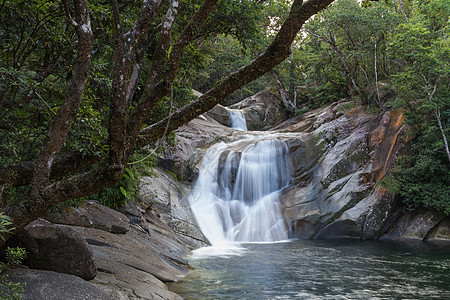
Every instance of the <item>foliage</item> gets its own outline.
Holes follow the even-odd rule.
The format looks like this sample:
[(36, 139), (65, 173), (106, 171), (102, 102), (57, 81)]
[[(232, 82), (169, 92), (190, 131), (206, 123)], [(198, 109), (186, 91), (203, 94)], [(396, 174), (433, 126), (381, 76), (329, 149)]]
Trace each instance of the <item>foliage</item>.
[(416, 3), (414, 13), (408, 21), (400, 24), (391, 38), (388, 50), (395, 64), (396, 72), (393, 76), (393, 81), (397, 96), (396, 105), (404, 109), (406, 120), (415, 136), (409, 155), (400, 161), (399, 165), (393, 174), (397, 181), (398, 193), (409, 208), (414, 209), (420, 207), (434, 208), (450, 214), (450, 158), (446, 153), (445, 141), (450, 134), (450, 102), (448, 97), (450, 90), (450, 36), (448, 30), (448, 23), (450, 15), (450, 6), (447, 1), (431, 0)]
[(16, 266), (22, 264), (23, 260), (25, 260), (27, 257), (27, 252), (24, 248), (18, 247), (13, 248), (11, 247), (7, 247), (6, 252), (6, 258), (9, 265), (14, 265)]
[(450, 167), (442, 150), (442, 143), (438, 131), (434, 128), (430, 127), (422, 134), (415, 139), (412, 145), (409, 155), (397, 159), (397, 164), (391, 174), (382, 183), (389, 191), (400, 196), (403, 202), (412, 210), (423, 207), (436, 209), (450, 215)]
[(8, 276), (7, 274), (3, 274), (0, 278), (0, 299), (5, 300), (19, 300), (23, 299), (23, 294), (26, 284), (27, 283), (15, 283), (9, 280)]
[[(375, 76), (378, 75), (378, 80), (389, 77), (391, 71), (386, 50), (387, 38), (399, 22), (399, 16), (393, 12), (392, 8), (382, 3), (375, 3), (365, 8), (361, 7), (356, 0), (341, 0), (336, 2), (305, 26), (305, 35), (303, 54), (301, 58), (301, 64), (307, 81), (318, 87), (325, 85), (333, 85), (335, 91), (345, 96), (353, 96), (358, 95), (364, 103), (381, 105), (373, 92), (367, 88), (375, 82)], [(383, 103), (386, 99), (381, 99)]]
[(127, 200), (134, 200), (137, 194), (140, 179), (144, 176), (148, 176), (152, 174), (151, 171), (156, 162), (156, 153), (147, 149), (139, 150), (135, 152), (129, 164), (119, 182), (114, 185), (107, 187), (98, 193), (89, 196), (87, 199), (96, 200), (100, 202), (101, 204), (114, 209), (124, 206)]
[[(192, 85), (197, 91), (204, 92), (211, 88), (222, 78), (241, 66), (251, 62), (253, 57), (252, 50), (248, 47), (244, 47), (235, 37), (228, 35), (220, 35), (205, 41), (202, 45), (202, 47), (196, 50), (197, 56), (203, 55), (201, 65), (197, 65), (198, 68), (190, 69), (190, 73), (192, 80)], [(243, 88), (237, 91), (229, 97), (228, 103), (232, 103), (237, 102), (264, 89), (267, 85), (267, 77), (263, 76), (257, 80), (247, 85)]]
[(5, 235), (13, 232), (15, 228), (10, 226), (12, 225), (9, 216), (3, 214), (5, 213), (1, 212), (0, 213), (0, 238), (3, 240), (5, 240)]

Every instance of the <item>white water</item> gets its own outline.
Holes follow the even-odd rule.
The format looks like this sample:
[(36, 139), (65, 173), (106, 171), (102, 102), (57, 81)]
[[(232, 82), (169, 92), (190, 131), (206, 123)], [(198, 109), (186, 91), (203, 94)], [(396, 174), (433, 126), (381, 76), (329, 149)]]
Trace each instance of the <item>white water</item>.
[(247, 139), (228, 144), (222, 143), (216, 144), (208, 150), (202, 161), (198, 178), (191, 193), (190, 198), (192, 209), (200, 227), (205, 235), (214, 246), (220, 245), (227, 242), (270, 242), (284, 240), (288, 238), (287, 226), (281, 214), (279, 203), (279, 191), (289, 183), (291, 176), (291, 166), (288, 156), (288, 148), (284, 142), (267, 136), (266, 139), (259, 138)]
[(241, 110), (229, 109), (228, 108), (231, 125), (231, 127), (238, 130), (247, 131), (247, 126), (245, 117), (242, 111)]

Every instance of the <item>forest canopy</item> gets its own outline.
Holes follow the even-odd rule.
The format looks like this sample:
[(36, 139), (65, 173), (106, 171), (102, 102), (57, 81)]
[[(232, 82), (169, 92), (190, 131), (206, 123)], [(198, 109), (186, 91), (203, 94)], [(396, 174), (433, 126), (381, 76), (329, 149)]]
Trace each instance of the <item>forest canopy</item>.
[[(219, 103), (232, 103), (268, 87), (273, 87), (282, 97), (288, 111), (297, 114), (348, 97), (356, 98), (372, 113), (395, 108), (403, 111), (412, 136), (410, 151), (398, 164), (385, 183), (393, 193), (397, 193), (410, 208), (433, 207), (450, 214), (450, 156), (447, 139), (450, 131), (449, 69), (450, 57), (450, 3), (445, 0), (397, 0), (389, 1), (323, 0), (293, 1), (271, 0), (144, 0), (59, 0), (0, 0), (0, 162), (0, 197), (3, 211), (9, 215), (17, 228), (21, 228), (57, 203), (86, 196), (101, 198), (106, 191), (114, 206), (132, 191), (137, 162), (151, 163), (153, 155), (144, 149), (171, 135), (172, 131)], [(192, 88), (204, 94), (198, 98), (192, 95)]]

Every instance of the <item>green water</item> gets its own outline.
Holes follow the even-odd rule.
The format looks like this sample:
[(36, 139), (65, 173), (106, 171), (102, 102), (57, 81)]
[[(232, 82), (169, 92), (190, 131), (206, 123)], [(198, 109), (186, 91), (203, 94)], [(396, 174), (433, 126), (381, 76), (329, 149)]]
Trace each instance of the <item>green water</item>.
[(268, 244), (242, 244), (238, 246), (217, 248), (204, 248), (195, 252), (189, 261), (195, 269), (183, 282), (171, 285), (171, 289), (187, 299), (450, 299), (450, 244), (436, 245), (425, 243), (409, 243), (370, 241), (289, 241), (291, 242)]

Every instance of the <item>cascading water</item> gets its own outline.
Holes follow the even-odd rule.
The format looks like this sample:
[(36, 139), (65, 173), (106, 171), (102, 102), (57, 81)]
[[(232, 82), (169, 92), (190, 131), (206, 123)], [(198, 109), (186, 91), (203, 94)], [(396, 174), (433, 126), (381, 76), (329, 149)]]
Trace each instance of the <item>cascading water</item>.
[(245, 117), (242, 111), (240, 110), (232, 109), (228, 109), (229, 113), (230, 121), (231, 123), (231, 127), (238, 130), (247, 131), (247, 126)]
[(225, 241), (250, 242), (267, 242), (284, 240), (288, 239), (287, 226), (281, 214), (278, 197), (281, 189), (287, 186), (291, 177), (291, 165), (288, 155), (288, 147), (283, 141), (273, 138), (246, 139), (229, 144), (221, 143), (215, 145), (207, 151), (201, 165), (199, 175), (190, 197), (192, 209), (203, 232), (214, 246)]

